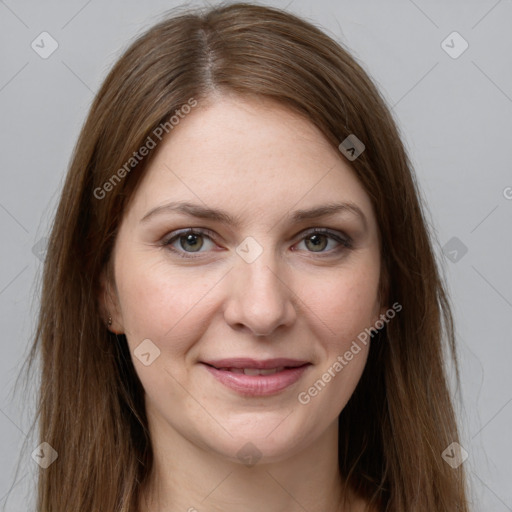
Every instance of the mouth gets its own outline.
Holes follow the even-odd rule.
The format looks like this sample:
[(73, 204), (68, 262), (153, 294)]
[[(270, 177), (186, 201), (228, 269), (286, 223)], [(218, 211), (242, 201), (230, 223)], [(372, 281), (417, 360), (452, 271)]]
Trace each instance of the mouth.
[(237, 358), (200, 362), (204, 367), (223, 385), (245, 396), (266, 396), (276, 394), (297, 382), (311, 364), (308, 361), (284, 358), (264, 360), (258, 360), (247, 358)]
[(223, 368), (215, 368), (222, 371), (228, 371), (234, 373), (249, 375), (269, 375), (277, 373), (283, 371), (284, 369), (288, 369), (288, 367), (280, 367), (267, 369), (251, 368), (240, 368), (227, 367)]

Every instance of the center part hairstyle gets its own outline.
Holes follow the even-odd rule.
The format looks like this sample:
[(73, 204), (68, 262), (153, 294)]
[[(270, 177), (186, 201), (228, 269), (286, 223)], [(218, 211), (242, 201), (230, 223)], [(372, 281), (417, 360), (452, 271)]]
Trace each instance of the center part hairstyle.
[(401, 304), (402, 309), (372, 341), (366, 366), (358, 386), (339, 417), (339, 468), (344, 483), (382, 512), (468, 512), (464, 467), (452, 468), (440, 455), (459, 435), (448, 383), (447, 361), (452, 361), (458, 375), (452, 312), (435, 254), (418, 186), (394, 119), (371, 79), (345, 48), (310, 23), (280, 9), (241, 3), (175, 11), (135, 40), (115, 64), (97, 94), (77, 141), (50, 235), (43, 274), (39, 320), (28, 360), (30, 367), (39, 357), (40, 377), (36, 419), (41, 443), (48, 442), (59, 455), (55, 462), (38, 474), (37, 512), (136, 512), (141, 492), (152, 469), (153, 453), (144, 406), (144, 391), (132, 363), (125, 336), (109, 332), (99, 299), (103, 272), (112, 277), (112, 249), (123, 216), (156, 150), (151, 151), (134, 165), (125, 165), (154, 133), (193, 98), (199, 107), (221, 93), (275, 100), (314, 124), (335, 149), (350, 135), (355, 135), (366, 148), (355, 160), (348, 162), (372, 201), (381, 237), (381, 305)]

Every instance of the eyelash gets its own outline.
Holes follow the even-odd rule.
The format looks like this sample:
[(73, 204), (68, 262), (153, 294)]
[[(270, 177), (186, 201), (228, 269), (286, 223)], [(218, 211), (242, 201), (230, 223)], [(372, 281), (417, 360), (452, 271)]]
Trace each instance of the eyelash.
[[(188, 254), (195, 254), (188, 252), (175, 249), (171, 244), (180, 238), (190, 234), (205, 236), (206, 235), (212, 242), (215, 237), (213, 232), (207, 229), (201, 228), (188, 228), (172, 234), (172, 236), (162, 241), (162, 245), (183, 258), (195, 259), (201, 256), (192, 256)], [(313, 251), (307, 251), (321, 256), (323, 254), (331, 255), (338, 252), (341, 250), (348, 250), (352, 249), (352, 239), (346, 235), (343, 237), (337, 233), (325, 228), (313, 228), (306, 231), (299, 241), (300, 242), (307, 238), (309, 236), (316, 234), (326, 235), (340, 244), (342, 246), (327, 252), (322, 251), (317, 253)], [(198, 255), (203, 251), (198, 251)]]

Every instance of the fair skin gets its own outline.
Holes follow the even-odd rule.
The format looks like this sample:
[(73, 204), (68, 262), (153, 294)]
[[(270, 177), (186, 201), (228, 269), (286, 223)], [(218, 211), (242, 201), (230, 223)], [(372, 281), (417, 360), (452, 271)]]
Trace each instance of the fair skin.
[[(140, 511), (262, 511), (281, 512), (363, 511), (363, 500), (348, 495), (348, 504), (341, 506), (342, 491), (337, 458), (338, 416), (354, 391), (367, 361), (368, 343), (305, 405), (298, 400), (349, 348), (360, 332), (371, 326), (387, 308), (377, 300), (380, 271), (379, 233), (371, 202), (347, 162), (311, 123), (272, 101), (223, 94), (202, 102), (161, 142), (121, 222), (114, 249), (114, 292), (104, 294), (104, 306), (112, 316), (112, 331), (126, 334), (135, 369), (145, 390), (145, 402), (155, 461), (149, 487), (140, 505)], [(277, 392), (261, 396), (243, 394), (216, 379), (203, 361), (243, 357), (259, 361), (283, 357), (308, 362), (298, 380)], [(186, 201), (205, 208), (222, 210), (239, 221), (232, 225), (218, 219), (197, 218), (188, 213), (162, 209), (147, 216), (153, 209), (175, 201)], [(292, 213), (334, 203), (349, 202), (359, 207), (366, 220), (349, 209), (311, 219), (291, 220)], [(250, 263), (236, 251), (247, 237), (253, 237), (263, 252)], [(161, 354), (147, 366), (133, 354), (142, 341), (149, 339), (144, 352), (159, 350)], [(349, 249), (330, 235), (306, 233), (312, 228), (327, 228), (336, 236), (353, 239)], [(178, 231), (186, 228), (207, 229), (209, 233), (187, 238), (184, 234), (165, 245)], [(244, 447), (256, 458), (253, 466), (237, 452)]]

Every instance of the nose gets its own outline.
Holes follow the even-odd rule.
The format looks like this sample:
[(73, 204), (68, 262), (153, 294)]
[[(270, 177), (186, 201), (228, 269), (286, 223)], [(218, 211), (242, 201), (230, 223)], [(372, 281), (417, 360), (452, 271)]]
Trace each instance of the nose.
[(283, 271), (279, 272), (278, 267), (268, 251), (263, 251), (262, 255), (252, 263), (248, 263), (240, 259), (235, 263), (235, 267), (229, 274), (229, 280), (228, 296), (224, 313), (225, 320), (234, 330), (245, 330), (256, 336), (270, 336), (276, 329), (291, 325), (296, 319), (296, 297), (289, 283), (287, 283)]

